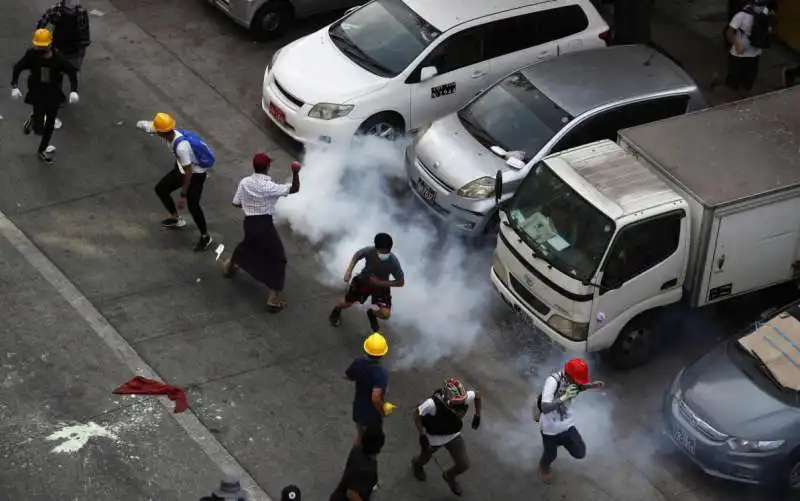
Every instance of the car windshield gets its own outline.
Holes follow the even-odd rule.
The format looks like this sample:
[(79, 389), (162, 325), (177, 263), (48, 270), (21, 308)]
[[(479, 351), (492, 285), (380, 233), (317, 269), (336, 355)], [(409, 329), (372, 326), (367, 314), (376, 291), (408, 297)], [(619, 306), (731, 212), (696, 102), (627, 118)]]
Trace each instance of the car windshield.
[(528, 245), (537, 257), (543, 259), (563, 273), (585, 282), (592, 278), (614, 233), (615, 226), (613, 221), (583, 198), (563, 181), (544, 162), (539, 162), (530, 172), (516, 192), (509, 210), (509, 225)]
[(769, 319), (755, 324), (754, 328), (739, 338), (736, 343), (737, 348), (748, 356), (759, 370), (778, 388), (796, 395), (800, 394), (800, 307), (795, 306), (781, 313), (774, 315)]
[(352, 60), (367, 70), (384, 77), (395, 77), (408, 67), (441, 33), (413, 11), (401, 0), (374, 0), (330, 27), (329, 33), (335, 45)]
[(497, 146), (509, 152), (521, 152), (517, 156), (527, 161), (534, 157), (561, 128), (573, 118), (535, 87), (523, 74), (518, 72), (505, 78), (458, 112), (459, 118), (464, 126), (476, 139), (487, 147)]

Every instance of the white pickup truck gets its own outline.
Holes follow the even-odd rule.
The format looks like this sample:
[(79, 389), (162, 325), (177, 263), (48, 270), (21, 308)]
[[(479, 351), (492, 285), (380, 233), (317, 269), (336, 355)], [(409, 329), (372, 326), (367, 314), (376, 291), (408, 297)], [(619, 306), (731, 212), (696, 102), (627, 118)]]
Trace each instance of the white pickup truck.
[[(537, 329), (568, 349), (586, 352), (607, 350), (614, 365), (622, 369), (644, 364), (653, 356), (653, 313), (681, 301), (695, 308), (800, 278), (800, 86), (621, 131), (617, 142), (600, 141), (545, 157), (530, 173), (510, 200), (504, 201), (500, 229), (490, 279), (506, 302), (531, 319)], [(498, 204), (503, 195), (497, 190)]]

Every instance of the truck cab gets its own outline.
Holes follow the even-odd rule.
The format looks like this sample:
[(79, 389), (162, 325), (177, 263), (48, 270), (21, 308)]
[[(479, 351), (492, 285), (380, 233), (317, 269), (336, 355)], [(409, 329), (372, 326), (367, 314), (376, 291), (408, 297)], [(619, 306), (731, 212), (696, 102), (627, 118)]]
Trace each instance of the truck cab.
[(648, 354), (640, 352), (647, 348), (636, 333), (646, 324), (635, 320), (650, 310), (679, 301), (682, 296), (689, 245), (690, 225), (688, 202), (613, 141), (603, 140), (547, 157), (534, 167), (507, 208), (500, 213), (501, 224), (491, 272), (491, 280), (503, 299), (514, 308), (532, 319), (536, 327), (558, 343), (577, 351), (609, 350), (618, 366), (636, 365)]

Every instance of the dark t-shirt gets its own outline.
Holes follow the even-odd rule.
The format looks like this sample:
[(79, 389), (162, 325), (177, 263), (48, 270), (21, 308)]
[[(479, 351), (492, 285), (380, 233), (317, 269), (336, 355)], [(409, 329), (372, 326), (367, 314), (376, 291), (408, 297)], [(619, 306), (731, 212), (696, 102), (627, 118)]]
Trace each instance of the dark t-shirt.
[(381, 423), (383, 418), (381, 414), (372, 403), (372, 392), (375, 387), (384, 390), (384, 396), (388, 385), (388, 372), (380, 363), (365, 357), (354, 359), (345, 372), (346, 376), (355, 382), (355, 390), (352, 417), (357, 424), (365, 425)]
[(390, 253), (387, 259), (381, 260), (375, 247), (365, 247), (356, 252), (357, 259), (365, 259), (365, 264), (358, 276), (368, 278), (373, 275), (382, 280), (389, 280), (390, 276), (397, 280), (404, 279), (404, 274), (398, 259), (394, 254)]
[(329, 501), (348, 501), (346, 493), (349, 489), (358, 493), (363, 501), (369, 501), (374, 488), (378, 480), (378, 470), (376, 458), (367, 456), (357, 444), (351, 450), (348, 457), (343, 475), (338, 485), (332, 495), (330, 496)]

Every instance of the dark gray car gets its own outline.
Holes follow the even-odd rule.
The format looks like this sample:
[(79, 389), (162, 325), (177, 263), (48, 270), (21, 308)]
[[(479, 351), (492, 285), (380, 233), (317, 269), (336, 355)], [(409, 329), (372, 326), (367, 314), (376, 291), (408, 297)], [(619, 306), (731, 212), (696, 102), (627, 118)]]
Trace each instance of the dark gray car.
[(796, 302), (778, 312), (762, 315), (761, 320), (745, 332), (719, 346), (681, 371), (665, 394), (663, 412), (665, 431), (680, 450), (708, 474), (733, 481), (774, 486), (800, 494), (800, 302)]

